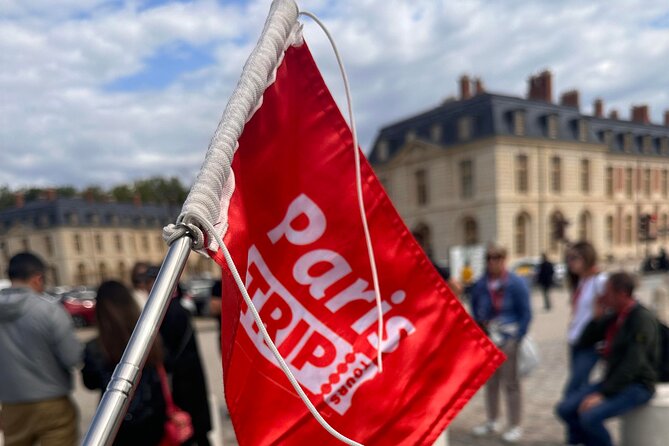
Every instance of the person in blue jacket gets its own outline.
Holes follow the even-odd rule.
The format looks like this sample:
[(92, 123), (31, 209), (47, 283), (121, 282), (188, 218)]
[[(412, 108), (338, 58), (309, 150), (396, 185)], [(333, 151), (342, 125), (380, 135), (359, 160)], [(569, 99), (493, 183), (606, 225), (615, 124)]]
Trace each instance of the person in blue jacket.
[(508, 428), (502, 435), (502, 440), (512, 443), (517, 442), (522, 438), (521, 415), (522, 408), (520, 380), (518, 369), (518, 353), (521, 340), (527, 334), (532, 316), (531, 312), (529, 291), (525, 281), (506, 269), (506, 249), (496, 245), (489, 245), (486, 252), (486, 273), (471, 288), (471, 307), (473, 317), (491, 339), (506, 355), (507, 359), (485, 385), (487, 422), (474, 428), (474, 435), (489, 435), (503, 432), (498, 420), (500, 385), (505, 389), (507, 406)]

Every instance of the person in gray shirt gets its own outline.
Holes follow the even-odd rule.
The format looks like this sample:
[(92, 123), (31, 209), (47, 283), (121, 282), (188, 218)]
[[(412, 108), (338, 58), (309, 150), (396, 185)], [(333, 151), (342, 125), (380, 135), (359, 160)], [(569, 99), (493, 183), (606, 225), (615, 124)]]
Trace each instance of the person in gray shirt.
[(0, 401), (2, 405), (2, 420), (6, 446), (40, 444), (44, 446), (73, 446), (78, 442), (77, 410), (70, 396), (73, 387), (71, 370), (82, 363), (83, 346), (76, 338), (71, 318), (57, 301), (44, 293), (46, 265), (40, 258), (28, 251), (14, 255), (10, 260), (7, 272), (12, 284), (10, 288), (0, 290)]

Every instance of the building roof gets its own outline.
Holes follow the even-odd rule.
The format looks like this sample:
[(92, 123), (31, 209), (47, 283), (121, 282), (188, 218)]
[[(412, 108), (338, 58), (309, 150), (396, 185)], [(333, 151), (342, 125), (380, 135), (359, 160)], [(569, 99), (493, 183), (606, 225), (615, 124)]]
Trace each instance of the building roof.
[(64, 226), (79, 226), (88, 227), (92, 226), (113, 227), (160, 227), (175, 221), (180, 209), (168, 205), (148, 204), (137, 205), (130, 203), (102, 202), (93, 202), (80, 198), (58, 198), (53, 200), (40, 200), (29, 202), (20, 207), (14, 207), (0, 211), (0, 233), (6, 231), (16, 224), (20, 224), (37, 228), (50, 228)]
[[(585, 115), (576, 107), (538, 100), (521, 98), (483, 92), (465, 100), (449, 100), (430, 110), (382, 128), (375, 141), (368, 160), (373, 164), (381, 164), (393, 158), (407, 140), (413, 138), (428, 141), (446, 148), (474, 140), (496, 136), (511, 136), (531, 138), (549, 138), (547, 122), (551, 120), (555, 121), (557, 133), (552, 140), (607, 144), (611, 152), (626, 154), (669, 157), (666, 140), (669, 136), (669, 127), (665, 126)], [(470, 135), (465, 142), (458, 136), (458, 125), (462, 117), (470, 117)], [(514, 117), (516, 112), (521, 112), (524, 118), (524, 130), (522, 135), (515, 134)], [(585, 140), (581, 140), (580, 121), (585, 122)], [(623, 149), (628, 143), (628, 150)]]

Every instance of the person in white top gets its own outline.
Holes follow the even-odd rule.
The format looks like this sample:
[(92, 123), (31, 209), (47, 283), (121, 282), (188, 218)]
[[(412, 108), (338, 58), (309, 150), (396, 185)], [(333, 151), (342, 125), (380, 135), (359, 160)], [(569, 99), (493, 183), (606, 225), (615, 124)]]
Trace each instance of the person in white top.
[[(604, 293), (607, 275), (599, 272), (597, 265), (597, 254), (592, 244), (585, 241), (581, 241), (569, 246), (566, 255), (566, 259), (572, 293), (571, 298), (571, 317), (568, 328), (567, 337), (569, 348), (569, 365), (568, 376), (563, 393), (563, 399), (567, 398), (575, 392), (588, 385), (591, 373), (599, 358), (596, 350), (592, 347), (577, 347), (578, 342), (585, 328), (592, 319), (596, 302)], [(575, 437), (574, 433), (567, 430), (567, 444), (572, 444)]]

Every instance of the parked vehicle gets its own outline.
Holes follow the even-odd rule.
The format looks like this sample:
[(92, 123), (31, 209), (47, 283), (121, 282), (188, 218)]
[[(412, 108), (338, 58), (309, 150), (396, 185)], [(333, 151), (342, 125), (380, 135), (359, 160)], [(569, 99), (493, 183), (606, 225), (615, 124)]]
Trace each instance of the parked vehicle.
[(186, 299), (191, 299), (195, 305), (197, 315), (207, 315), (209, 312), (209, 307), (214, 280), (206, 278), (195, 278), (183, 282), (183, 287)]
[[(542, 259), (538, 257), (528, 257), (517, 260), (510, 265), (510, 270), (525, 280), (529, 288), (535, 285), (535, 276)], [(566, 271), (566, 265), (563, 263), (554, 263), (554, 272), (553, 281), (555, 286), (561, 286), (564, 282)]]
[(94, 290), (87, 288), (77, 288), (62, 294), (61, 303), (71, 316), (76, 327), (81, 327), (95, 325), (96, 292)]

